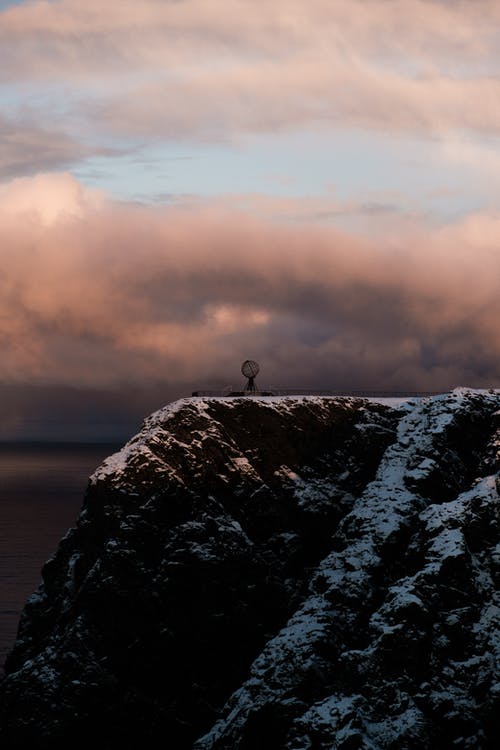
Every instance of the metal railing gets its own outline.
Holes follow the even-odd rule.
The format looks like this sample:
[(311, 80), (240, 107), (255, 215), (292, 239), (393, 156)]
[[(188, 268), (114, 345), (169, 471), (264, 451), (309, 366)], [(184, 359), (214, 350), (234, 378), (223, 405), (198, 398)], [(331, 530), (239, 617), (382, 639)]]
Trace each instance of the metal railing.
[(443, 391), (388, 391), (366, 390), (320, 390), (296, 388), (295, 389), (275, 388), (270, 387), (267, 389), (252, 391), (235, 391), (231, 388), (227, 388), (222, 390), (199, 390), (191, 392), (193, 397), (235, 397), (274, 396), (319, 396), (342, 397), (377, 398), (421, 398), (443, 394)]

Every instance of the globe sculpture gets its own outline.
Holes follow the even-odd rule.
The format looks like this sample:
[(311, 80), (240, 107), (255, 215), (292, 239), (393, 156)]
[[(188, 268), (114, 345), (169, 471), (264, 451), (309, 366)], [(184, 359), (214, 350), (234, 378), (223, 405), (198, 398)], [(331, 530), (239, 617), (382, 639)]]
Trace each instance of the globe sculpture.
[(255, 378), (260, 370), (260, 365), (255, 361), (251, 360), (247, 360), (242, 363), (241, 370), (242, 374), (248, 379), (248, 381), (245, 387), (244, 391), (248, 393), (256, 393)]

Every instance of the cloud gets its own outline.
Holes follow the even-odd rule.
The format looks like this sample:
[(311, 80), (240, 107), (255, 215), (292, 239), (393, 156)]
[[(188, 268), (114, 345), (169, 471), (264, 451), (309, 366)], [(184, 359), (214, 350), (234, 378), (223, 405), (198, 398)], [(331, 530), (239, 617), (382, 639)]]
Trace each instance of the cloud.
[[(459, 59), (485, 65), (492, 59), (498, 59), (498, 50), (493, 23), (500, 18), (500, 11), (495, 0), (478, 0), (473, 4), (466, 2), (438, 2), (430, 0), (401, 0), (396, 4), (387, 0), (312, 0), (306, 7), (301, 0), (275, 0), (265, 6), (246, 0), (142, 0), (112, 0), (105, 4), (92, 0), (83, 4), (76, 0), (35, 1), (6, 9), (2, 14), (0, 32), (7, 64), (11, 71), (29, 75), (64, 77), (69, 72), (90, 72), (108, 70), (110, 64), (118, 68), (125, 60), (134, 62), (134, 69), (163, 63), (200, 61), (216, 55), (221, 59), (266, 57), (270, 59), (283, 58), (307, 50), (326, 55), (339, 51), (347, 55), (355, 48), (363, 54), (392, 62), (406, 60), (420, 61), (429, 67), (429, 57), (452, 65)], [(30, 70), (26, 52), (36, 56), (37, 70)]]
[(34, 114), (27, 118), (25, 113), (20, 113), (17, 117), (13, 116), (9, 118), (0, 116), (0, 173), (3, 179), (57, 169), (66, 168), (78, 162), (91, 156), (116, 153), (113, 149), (88, 145), (64, 132), (62, 128), (45, 126), (41, 124), (36, 124)]
[(47, 227), (62, 221), (77, 218), (82, 218), (87, 211), (99, 209), (104, 203), (105, 197), (103, 192), (93, 189), (88, 189), (67, 173), (39, 174), (30, 178), (18, 178), (0, 186), (0, 212), (8, 220), (23, 217), (43, 227)]
[(350, 127), (443, 137), (452, 131), (498, 135), (500, 131), (500, 80), (495, 77), (477, 77), (466, 80), (436, 73), (418, 77), (409, 77), (393, 71), (379, 70), (359, 61), (314, 60), (296, 60), (290, 64), (279, 61), (226, 65), (223, 70), (195, 70), (190, 74), (128, 87), (127, 97), (111, 95), (102, 101), (89, 105), (89, 110), (109, 132), (179, 139), (201, 138), (216, 140), (248, 133), (259, 133), (301, 128), (313, 123), (323, 129)]
[[(232, 194), (210, 199), (210, 205), (223, 207), (243, 211), (248, 214), (272, 221), (313, 222), (329, 221), (342, 217), (355, 216), (359, 222), (359, 217), (369, 217), (371, 221), (371, 228), (373, 232), (376, 217), (389, 217), (392, 222), (398, 219), (404, 219), (405, 214), (395, 199), (401, 200), (402, 196), (395, 194), (384, 196), (380, 194), (362, 199), (352, 200), (340, 199), (336, 197), (332, 188), (325, 196), (305, 196), (297, 197), (260, 194)], [(171, 197), (177, 204), (192, 207), (206, 205), (209, 200), (194, 196)], [(391, 201), (379, 199), (386, 197)]]
[(180, 395), (185, 395), (182, 386), (176, 388), (164, 383), (157, 386), (151, 383), (145, 388), (129, 387), (108, 389), (82, 388), (58, 385), (0, 384), (0, 441), (23, 440), (34, 441), (95, 442), (112, 441), (122, 442), (138, 430), (145, 416)]
[[(37, 86), (62, 85), (68, 102), (95, 132), (161, 138), (222, 139), (248, 133), (295, 128), (319, 123), (328, 128), (342, 126), (404, 131), (442, 137), (452, 131), (498, 135), (500, 126), (500, 53), (495, 32), (500, 20), (500, 6), (493, 0), (470, 2), (434, 2), (430, 0), (310, 0), (275, 0), (264, 5), (246, 0), (182, 0), (176, 3), (159, 0), (111, 0), (105, 4), (96, 0), (58, 0), (25, 3), (0, 12), (1, 77), (6, 81), (28, 81)], [(78, 102), (71, 90), (78, 86)]]
[(238, 363), (249, 356), (262, 361), (262, 383), (316, 387), (441, 388), (459, 384), (489, 385), (500, 380), (499, 215), (476, 215), (443, 228), (395, 224), (393, 230), (369, 240), (305, 221), (293, 225), (255, 216), (224, 202), (164, 207), (118, 204), (79, 185), (71, 175), (46, 175), (14, 181), (3, 187), (0, 202), (0, 243), (3, 249), (0, 285), (0, 381), (105, 388), (163, 382), (177, 386), (239, 384)]

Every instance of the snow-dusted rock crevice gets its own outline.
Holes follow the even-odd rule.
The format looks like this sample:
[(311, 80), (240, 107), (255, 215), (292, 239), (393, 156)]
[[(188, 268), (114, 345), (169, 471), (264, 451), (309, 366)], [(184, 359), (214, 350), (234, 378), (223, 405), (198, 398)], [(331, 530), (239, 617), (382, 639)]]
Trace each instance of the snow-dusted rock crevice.
[(43, 585), (26, 606), (0, 691), (0, 739), (9, 747), (56, 748), (89, 744), (99, 721), (105, 726), (98, 738), (104, 747), (162, 746), (206, 750), (266, 748), (289, 750), (459, 748), (493, 749), (498, 733), (499, 569), (500, 393), (463, 390), (394, 407), (357, 399), (318, 398), (186, 399), (167, 406), (146, 420), (143, 430), (93, 474), (80, 518), (43, 570)]

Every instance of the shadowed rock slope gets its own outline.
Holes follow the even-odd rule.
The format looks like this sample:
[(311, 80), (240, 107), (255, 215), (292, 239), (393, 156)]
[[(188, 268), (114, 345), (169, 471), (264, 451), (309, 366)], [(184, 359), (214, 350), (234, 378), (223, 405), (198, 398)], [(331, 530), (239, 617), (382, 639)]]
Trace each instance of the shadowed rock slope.
[(498, 739), (499, 571), (500, 393), (461, 390), (401, 406), (400, 410), (358, 399), (312, 398), (185, 399), (150, 416), (143, 429), (121, 452), (107, 459), (92, 477), (80, 518), (43, 570), (43, 584), (26, 605), (0, 691), (0, 741), (5, 748), (75, 748), (97, 741), (102, 748), (168, 747), (207, 750), (274, 748), (288, 750), (455, 748), (494, 748)]

